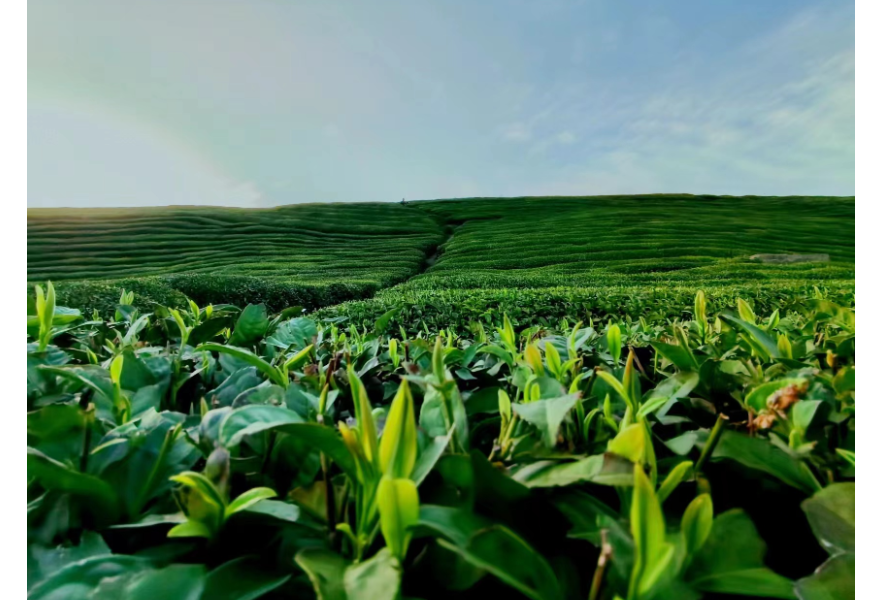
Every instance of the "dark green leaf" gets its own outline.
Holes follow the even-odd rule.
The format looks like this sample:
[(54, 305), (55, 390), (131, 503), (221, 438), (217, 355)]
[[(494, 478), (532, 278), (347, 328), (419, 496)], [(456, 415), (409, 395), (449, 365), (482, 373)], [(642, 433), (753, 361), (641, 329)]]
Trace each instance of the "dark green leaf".
[(303, 419), (295, 412), (285, 407), (266, 405), (250, 405), (235, 409), (229, 413), (220, 425), (219, 434), (219, 440), (224, 446), (231, 448), (239, 444), (245, 436), (296, 423), (303, 423)]
[(148, 570), (132, 575), (124, 585), (118, 585), (123, 582), (107, 582), (107, 590), (102, 589), (104, 584), (100, 584), (96, 592), (95, 597), (109, 600), (113, 598), (125, 598), (129, 600), (155, 600), (159, 598), (179, 600), (200, 600), (205, 586), (205, 569), (204, 565), (174, 564), (160, 569)]
[(698, 365), (695, 363), (694, 358), (687, 349), (683, 348), (682, 346), (660, 342), (653, 342), (652, 347), (660, 354), (671, 362), (681, 371), (690, 371), (696, 369)]
[(298, 317), (281, 323), (273, 332), (271, 336), (266, 340), (267, 345), (275, 347), (284, 350), (289, 348), (294, 351), (299, 350), (308, 346), (312, 343), (313, 338), (317, 335), (317, 328), (315, 323), (312, 319), (304, 317)]
[(401, 309), (400, 306), (389, 310), (382, 314), (376, 321), (374, 325), (374, 331), (378, 333), (384, 333), (388, 327), (389, 323), (396, 315)]
[(588, 482), (597, 484), (619, 486), (633, 486), (633, 463), (626, 459), (611, 453), (606, 453), (571, 462), (538, 461), (523, 467), (514, 474), (513, 478), (529, 487), (552, 487), (565, 486), (581, 482)]
[(34, 544), (28, 545), (28, 589), (32, 588), (34, 584), (51, 576), (64, 567), (72, 563), (96, 556), (111, 554), (110, 551), (100, 534), (86, 530), (81, 537), (79, 545), (64, 546), (60, 545), (54, 548), (47, 548)]
[(205, 343), (196, 348), (197, 351), (215, 351), (223, 354), (227, 354), (254, 367), (263, 373), (268, 378), (275, 383), (284, 387), (289, 383), (278, 369), (249, 350), (229, 345), (224, 345), (212, 343)]
[(280, 575), (267, 570), (257, 561), (244, 556), (225, 563), (209, 573), (206, 579), (203, 596), (204, 600), (254, 600), (279, 587), (289, 580), (291, 575)]
[(722, 320), (739, 330), (747, 336), (767, 354), (770, 358), (780, 358), (781, 356), (777, 345), (777, 341), (764, 331), (755, 325), (734, 316), (733, 314), (724, 312), (719, 316)]
[[(492, 522), (483, 517), (465, 509), (433, 505), (421, 505), (419, 527), (424, 528), (426, 532), (442, 536), (460, 547), (466, 547), (471, 537), (481, 530), (491, 526)], [(420, 535), (420, 529), (417, 534)]]
[(221, 333), (224, 329), (232, 326), (232, 318), (228, 316), (221, 316), (204, 321), (194, 328), (190, 333), (188, 340), (188, 345), (197, 346), (201, 344), (212, 340)]
[(338, 554), (323, 548), (306, 548), (297, 553), (295, 561), (307, 574), (317, 595), (318, 600), (348, 600), (343, 580), (346, 569), (349, 565), (348, 561)]
[(685, 575), (686, 580), (693, 588), (706, 592), (710, 592), (781, 598), (795, 598), (792, 582), (766, 568), (764, 562), (766, 547), (749, 517), (742, 511), (737, 509), (725, 512), (715, 519), (709, 536), (693, 560)]
[(493, 414), (497, 414), (499, 405), (498, 394), (500, 388), (495, 386), (485, 387), (470, 394), (465, 402), (466, 411), (469, 416), (476, 414), (488, 413)]
[(768, 441), (758, 437), (750, 437), (746, 435), (725, 430), (711, 458), (716, 459), (728, 458), (736, 461), (750, 468), (757, 469), (777, 477), (782, 481), (810, 495), (821, 487), (807, 466), (799, 460), (792, 457), (774, 446)]
[(90, 600), (95, 597), (102, 580), (125, 581), (134, 574), (139, 573), (150, 568), (150, 562), (140, 557), (125, 555), (98, 555), (69, 564), (56, 572), (50, 577), (40, 582), (31, 589), (28, 595), (28, 600)]
[(448, 549), (457, 553), (469, 562), (479, 568), (487, 571), (532, 600), (562, 600), (563, 595), (554, 572), (544, 558), (522, 539), (511, 531), (500, 525), (494, 525), (473, 535), (464, 548), (442, 539), (437, 540), (439, 544)]
[(432, 470), (449, 444), (450, 434), (444, 436), (440, 436), (431, 440), (427, 446), (421, 451), (414, 466), (411, 478), (418, 486)]
[(598, 547), (602, 544), (600, 532), (604, 529), (615, 529), (624, 536), (630, 537), (621, 523), (617, 512), (590, 494), (572, 489), (568, 489), (553, 497), (553, 504), (566, 516), (573, 526), (569, 533), (569, 537), (588, 540)]
[(43, 454), (34, 448), (27, 448), (27, 466), (29, 479), (34, 477), (44, 488), (72, 494), (84, 500), (85, 504), (94, 514), (96, 518), (103, 522), (112, 522), (119, 516), (119, 499), (114, 489), (107, 483), (100, 478), (73, 470)]
[(349, 451), (335, 428), (315, 423), (297, 423), (277, 426), (276, 430), (297, 437), (325, 454), (348, 475), (354, 478), (356, 477), (355, 463)]
[(844, 553), (830, 558), (819, 567), (811, 576), (796, 581), (796, 596), (801, 600), (851, 600), (856, 598), (856, 566), (855, 553)]
[(810, 498), (802, 502), (802, 507), (814, 532), (820, 543), (831, 555), (846, 552), (855, 553), (855, 483), (834, 483), (819, 491)]
[(264, 336), (269, 325), (269, 321), (267, 317), (266, 307), (262, 304), (257, 305), (249, 304), (240, 314), (230, 339), (229, 343), (233, 345), (251, 345)]

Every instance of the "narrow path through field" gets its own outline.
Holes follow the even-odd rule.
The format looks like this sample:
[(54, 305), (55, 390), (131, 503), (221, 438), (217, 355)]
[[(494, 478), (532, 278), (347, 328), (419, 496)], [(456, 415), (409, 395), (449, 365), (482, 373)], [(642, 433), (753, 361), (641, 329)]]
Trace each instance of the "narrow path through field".
[(421, 271), (414, 276), (422, 274), (434, 265), (444, 252), (447, 246), (454, 236), (456, 232), (462, 224), (456, 225), (447, 225), (447, 234), (443, 242), (434, 248), (432, 252), (428, 254), (424, 262)]

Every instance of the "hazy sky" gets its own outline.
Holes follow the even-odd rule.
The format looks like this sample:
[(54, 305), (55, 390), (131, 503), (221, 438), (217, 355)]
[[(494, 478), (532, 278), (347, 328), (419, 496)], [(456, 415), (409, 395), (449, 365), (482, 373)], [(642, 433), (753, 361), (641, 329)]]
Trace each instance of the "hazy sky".
[(568, 195), (659, 192), (854, 195), (854, 2), (794, 0), (462, 0), (318, 1), (296, 0), (28, 0), (28, 206), (107, 206), (192, 204), (256, 206), (325, 201), (372, 201), (473, 196)]

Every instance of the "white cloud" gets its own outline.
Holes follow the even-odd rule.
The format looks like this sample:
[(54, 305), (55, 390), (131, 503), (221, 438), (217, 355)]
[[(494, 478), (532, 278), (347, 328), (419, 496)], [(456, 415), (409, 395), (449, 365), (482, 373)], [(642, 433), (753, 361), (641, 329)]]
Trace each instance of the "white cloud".
[(683, 71), (670, 74), (648, 94), (632, 94), (601, 103), (581, 99), (578, 89), (558, 93), (554, 105), (555, 114), (544, 127), (563, 129), (533, 146), (531, 154), (543, 153), (556, 143), (585, 140), (566, 154), (553, 155), (559, 163), (549, 178), (531, 183), (531, 194), (559, 194), (675, 192), (740, 194), (820, 194), (842, 195), (854, 193), (854, 62), (853, 23), (831, 21), (826, 14), (812, 11), (797, 16), (772, 34), (704, 63), (689, 60)]
[(529, 141), (532, 137), (532, 133), (529, 127), (522, 123), (518, 122), (516, 123), (512, 123), (503, 128), (502, 133), (502, 138), (507, 141), (512, 142), (524, 142)]

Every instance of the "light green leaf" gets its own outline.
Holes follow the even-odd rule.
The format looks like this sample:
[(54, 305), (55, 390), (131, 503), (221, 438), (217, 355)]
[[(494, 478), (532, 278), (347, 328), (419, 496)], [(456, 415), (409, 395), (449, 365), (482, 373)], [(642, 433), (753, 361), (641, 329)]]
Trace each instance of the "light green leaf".
[(668, 474), (657, 491), (658, 501), (663, 503), (674, 490), (683, 480), (692, 475), (693, 463), (690, 461), (684, 461), (676, 465)]
[(545, 357), (548, 368), (555, 377), (560, 377), (562, 368), (561, 359), (559, 352), (551, 342), (545, 342)]
[(685, 540), (687, 556), (691, 557), (701, 549), (710, 534), (713, 524), (713, 504), (710, 494), (700, 494), (688, 505), (681, 522), (681, 531)]
[(177, 525), (170, 530), (167, 535), (170, 538), (184, 538), (193, 537), (212, 538), (212, 532), (209, 527), (200, 521), (192, 520), (188, 520), (183, 523)]
[(642, 419), (658, 410), (668, 402), (669, 398), (657, 397), (646, 401), (640, 407), (637, 414), (638, 419)]
[(199, 494), (203, 501), (213, 506), (215, 510), (222, 514), (226, 503), (215, 485), (206, 477), (200, 473), (190, 471), (186, 471), (169, 478), (173, 481), (179, 483)]
[(414, 404), (407, 380), (402, 380), (388, 412), (384, 429), (379, 446), (379, 463), (381, 471), (393, 478), (405, 478), (410, 477), (417, 459), (418, 446), (416, 422)]
[(665, 571), (667, 566), (673, 558), (673, 546), (665, 541), (665, 522), (660, 503), (654, 492), (652, 484), (640, 465), (634, 464), (634, 487), (630, 515), (631, 531), (635, 547), (635, 562), (630, 584), (632, 592), (636, 587), (639, 595), (643, 595), (653, 588)]
[(562, 397), (534, 401), (526, 404), (516, 404), (512, 405), (514, 412), (528, 423), (536, 427), (544, 444), (550, 448), (557, 444), (557, 437), (563, 420), (579, 399), (580, 394), (570, 394)]
[(634, 423), (621, 430), (608, 444), (608, 451), (623, 457), (634, 463), (645, 464), (647, 456), (647, 444), (652, 442), (648, 438), (645, 427), (642, 423)]
[(225, 517), (227, 518), (240, 511), (245, 510), (263, 500), (275, 497), (277, 496), (276, 492), (270, 488), (266, 487), (253, 488), (241, 494), (226, 507), (225, 512)]
[(343, 582), (347, 600), (396, 600), (399, 595), (401, 580), (401, 567), (398, 561), (393, 557), (388, 548), (383, 548), (369, 560), (348, 567), (344, 573)]
[(377, 491), (377, 501), (380, 517), (381, 530), (387, 546), (394, 557), (403, 560), (406, 555), (412, 533), (410, 529), (419, 521), (419, 499), (416, 485), (411, 479), (393, 479), (388, 476), (383, 476)]
[(618, 364), (621, 356), (622, 344), (621, 330), (617, 324), (609, 325), (607, 332), (607, 343), (610, 354), (612, 357), (615, 364)]
[(632, 402), (628, 392), (620, 381), (611, 373), (607, 371), (599, 370), (596, 371), (596, 375), (612, 388), (614, 389), (627, 406), (632, 406)]
[(752, 324), (756, 324), (756, 317), (754, 312), (750, 306), (742, 299), (738, 298), (736, 301), (737, 310), (741, 319), (746, 322)]
[(317, 327), (315, 321), (307, 317), (298, 317), (283, 322), (277, 326), (270, 336), (266, 340), (266, 345), (285, 350), (290, 349), (297, 350), (311, 345), (313, 339), (318, 333)]

